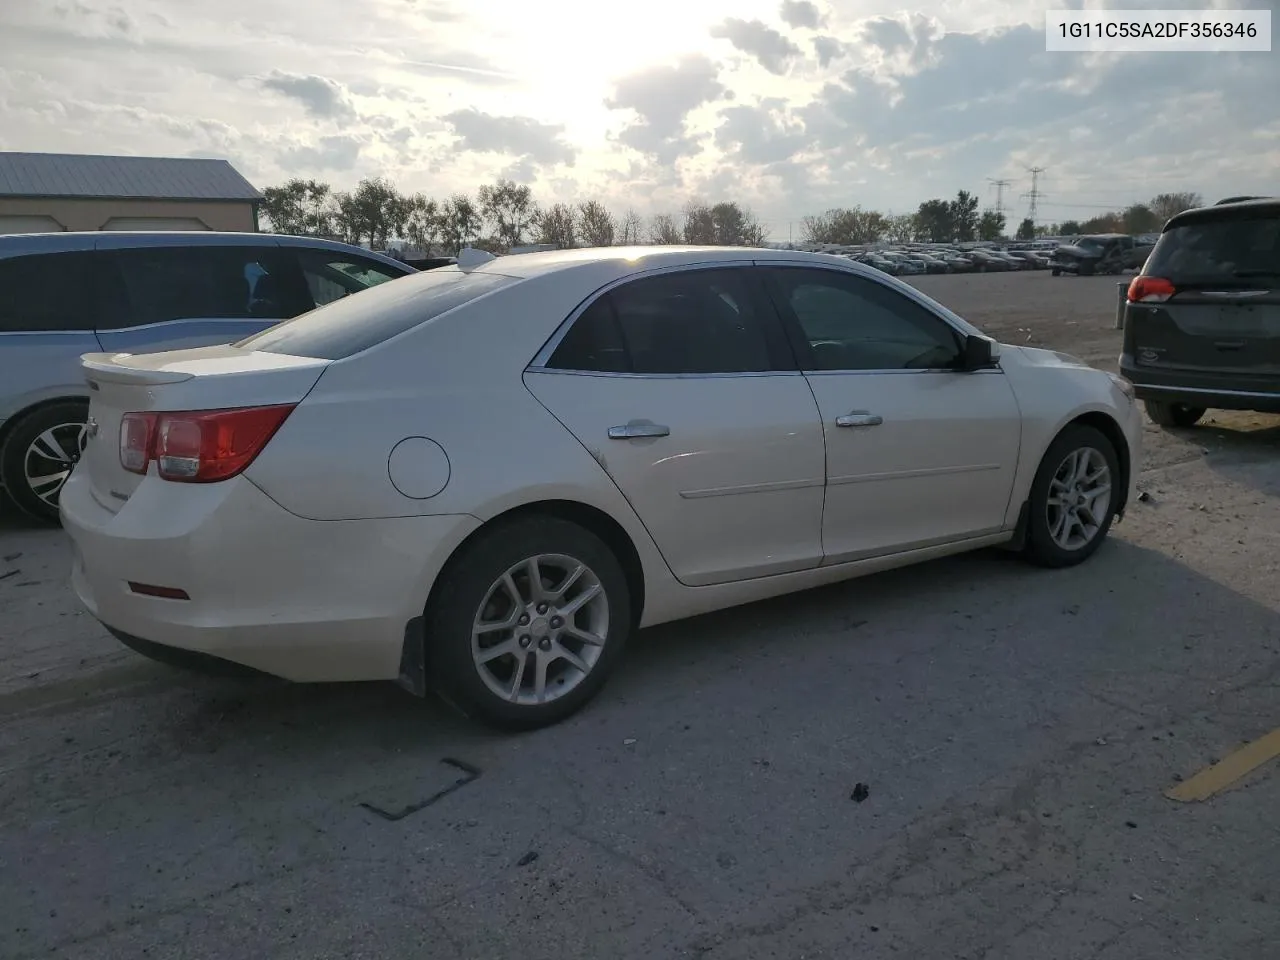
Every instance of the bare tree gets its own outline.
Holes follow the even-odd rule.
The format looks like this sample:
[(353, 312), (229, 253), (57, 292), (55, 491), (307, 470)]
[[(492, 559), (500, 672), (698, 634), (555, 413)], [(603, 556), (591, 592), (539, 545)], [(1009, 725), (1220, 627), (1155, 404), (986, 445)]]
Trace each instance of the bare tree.
[(521, 244), (537, 213), (537, 206), (527, 185), (518, 185), (510, 180), (501, 179), (496, 184), (479, 187), (478, 204), (481, 213), (494, 227), (494, 238), (499, 246), (505, 249)]
[(1177, 213), (1203, 205), (1201, 195), (1193, 192), (1181, 192), (1177, 193), (1162, 193), (1153, 198), (1148, 205), (1159, 221), (1161, 225)]
[(682, 241), (681, 234), (672, 216), (668, 214), (661, 214), (653, 216), (649, 230), (649, 238), (651, 243), (659, 245), (679, 245)]
[(888, 217), (884, 238), (890, 242), (897, 243), (909, 242), (915, 240), (919, 233), (919, 223), (916, 214), (901, 214)]
[(553, 245), (560, 249), (567, 249), (576, 246), (576, 236), (577, 220), (574, 209), (567, 204), (558, 203), (540, 211), (534, 221), (533, 226), (537, 243)]
[(619, 222), (618, 239), (621, 245), (636, 245), (644, 242), (643, 230), (644, 226), (643, 219), (633, 208), (629, 208)]
[(615, 236), (615, 221), (613, 216), (599, 201), (590, 200), (579, 204), (577, 221), (578, 231), (585, 245), (591, 247), (603, 247), (613, 245)]

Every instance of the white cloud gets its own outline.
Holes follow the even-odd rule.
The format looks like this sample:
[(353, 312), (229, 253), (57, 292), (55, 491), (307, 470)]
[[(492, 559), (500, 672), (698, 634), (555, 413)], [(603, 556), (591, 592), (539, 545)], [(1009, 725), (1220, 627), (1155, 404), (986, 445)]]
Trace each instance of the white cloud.
[[(447, 195), (505, 175), (526, 181), (547, 201), (599, 197), (617, 209), (676, 210), (687, 196), (741, 197), (782, 235), (804, 215), (839, 202), (900, 211), (963, 188), (989, 198), (987, 177), (1012, 179), (1006, 202), (1031, 186), (1025, 166), (1044, 165), (1042, 214), (1053, 217), (1081, 216), (1170, 189), (1196, 189), (1208, 197), (1278, 191), (1280, 60), (1267, 54), (1046, 55), (1043, 48), (1043, 2), (938, 0), (927, 16), (902, 14), (897, 0), (648, 0), (647, 4), (592, 8), (573, 0), (495, 0), (480, 6), (448, 0), (310, 0), (305, 17), (288, 0), (223, 0), (215, 5), (146, 0), (45, 0), (5, 5), (0, 22), (0, 149), (227, 157), (258, 186), (312, 175), (347, 189), (363, 176), (389, 176), (405, 190)], [(1270, 6), (1262, 0), (1231, 0), (1230, 5)]]

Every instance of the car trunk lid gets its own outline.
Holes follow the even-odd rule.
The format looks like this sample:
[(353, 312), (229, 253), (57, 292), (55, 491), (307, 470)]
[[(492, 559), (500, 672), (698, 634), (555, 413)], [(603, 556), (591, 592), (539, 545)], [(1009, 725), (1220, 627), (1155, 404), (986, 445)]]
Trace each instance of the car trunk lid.
[(130, 498), (144, 477), (125, 469), (120, 460), (120, 423), (127, 413), (221, 409), (295, 403), (306, 397), (330, 361), (251, 351), (225, 345), (139, 355), (95, 353), (82, 356), (82, 366), (90, 391), (89, 424), (84, 452), (78, 469), (88, 470), (93, 497), (105, 508), (115, 513)]
[(1126, 350), (1138, 366), (1210, 373), (1217, 372), (1280, 376), (1280, 217), (1252, 219), (1233, 218), (1192, 220), (1183, 225), (1170, 225), (1154, 249), (1142, 273), (1130, 286), (1130, 302), (1126, 311)]

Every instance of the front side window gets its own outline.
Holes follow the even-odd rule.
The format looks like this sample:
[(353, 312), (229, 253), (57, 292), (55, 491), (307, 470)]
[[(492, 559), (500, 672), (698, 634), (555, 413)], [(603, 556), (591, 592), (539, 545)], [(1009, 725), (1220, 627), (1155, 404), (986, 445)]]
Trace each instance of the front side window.
[(94, 330), (90, 297), (92, 288), (91, 267), (91, 254), (80, 252), (20, 256), (0, 260), (0, 333), (25, 332), (83, 331)]
[(150, 247), (116, 250), (108, 256), (116, 271), (123, 301), (118, 308), (123, 315), (111, 318), (110, 326), (129, 327), (186, 319), (282, 319), (296, 314), (295, 304), (290, 303), (279, 274), (276, 251), (274, 247), (236, 247), (212, 245), (195, 245), (184, 247)]
[(687, 270), (635, 280), (602, 295), (575, 322), (547, 364), (551, 369), (660, 375), (765, 372), (775, 369), (766, 319), (752, 293), (744, 268)]
[(349, 295), (405, 275), (375, 261), (322, 251), (308, 250), (298, 250), (299, 262), (311, 296), (315, 306), (322, 306)]
[(927, 369), (955, 369), (961, 357), (960, 337), (950, 325), (919, 304), (880, 283), (850, 274), (804, 268), (771, 268), (771, 281), (780, 310), (793, 318), (809, 355), (805, 363), (806, 369), (832, 371)]

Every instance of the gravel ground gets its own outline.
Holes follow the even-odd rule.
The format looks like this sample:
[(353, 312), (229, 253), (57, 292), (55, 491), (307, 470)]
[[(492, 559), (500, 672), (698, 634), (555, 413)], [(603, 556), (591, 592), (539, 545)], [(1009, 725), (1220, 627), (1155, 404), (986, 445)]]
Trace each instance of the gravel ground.
[[(1174, 804), (1162, 791), (1280, 725), (1279, 419), (1225, 414), (1192, 431), (1149, 431), (1142, 501), (1089, 564), (1064, 572), (1035, 571), (1000, 553), (973, 554), (646, 631), (599, 703), (563, 726), (518, 738), (483, 733), (386, 685), (306, 687), (193, 678), (129, 654), (78, 608), (65, 581), (69, 555), (62, 533), (0, 519), (0, 957), (115, 958), (522, 958), (946, 958), (950, 960), (1249, 960), (1275, 957), (1280, 937), (1280, 780), (1275, 759), (1204, 804)], [(918, 285), (1005, 341), (1055, 347), (1107, 366), (1118, 352), (1113, 280), (1032, 274), (924, 278)], [(417, 805), (399, 821), (376, 815)]]

